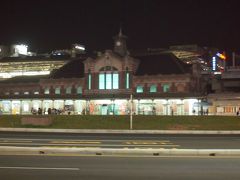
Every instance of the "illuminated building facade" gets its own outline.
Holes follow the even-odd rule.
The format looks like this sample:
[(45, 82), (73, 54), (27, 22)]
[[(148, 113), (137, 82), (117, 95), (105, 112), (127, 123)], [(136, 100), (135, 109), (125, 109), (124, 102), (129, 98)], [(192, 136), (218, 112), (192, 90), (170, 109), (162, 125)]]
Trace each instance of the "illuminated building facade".
[(50, 72), (56, 69), (58, 69), (69, 62), (70, 62), (71, 58), (55, 58), (40, 56), (30, 56), (28, 57), (5, 57), (1, 59), (0, 60), (0, 80), (3, 80), (8, 78), (12, 78), (18, 76), (27, 76), (42, 75), (46, 75), (50, 74)]
[[(36, 111), (41, 107), (43, 114), (48, 114), (49, 108), (64, 114), (68, 113), (73, 114), (120, 115), (125, 115), (130, 113), (131, 102), (133, 104), (133, 114), (156, 115), (197, 115), (203, 110), (200, 106), (202, 98), (202, 88), (200, 83), (201, 79), (199, 64), (195, 63), (191, 65), (186, 64), (180, 60), (170, 52), (156, 53), (151, 53), (139, 56), (131, 56), (127, 50), (126, 42), (126, 38), (121, 31), (114, 39), (114, 46), (113, 50), (106, 50), (104, 53), (84, 59), (77, 59), (70, 61), (57, 70), (46, 76), (24, 76), (11, 78), (0, 82), (0, 109), (2, 114), (30, 114)], [(130, 100), (131, 95), (134, 97), (132, 102)]]

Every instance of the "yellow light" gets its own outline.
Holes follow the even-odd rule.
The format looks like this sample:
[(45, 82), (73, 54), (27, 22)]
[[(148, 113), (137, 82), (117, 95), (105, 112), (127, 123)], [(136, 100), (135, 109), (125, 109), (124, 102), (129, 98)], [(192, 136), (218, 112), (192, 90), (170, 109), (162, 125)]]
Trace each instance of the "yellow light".
[(224, 59), (225, 60), (226, 60), (226, 56), (225, 56), (222, 54), (220, 54), (220, 58)]
[(224, 54), (218, 53), (217, 52), (217, 56), (222, 59), (225, 60), (226, 60), (226, 56)]

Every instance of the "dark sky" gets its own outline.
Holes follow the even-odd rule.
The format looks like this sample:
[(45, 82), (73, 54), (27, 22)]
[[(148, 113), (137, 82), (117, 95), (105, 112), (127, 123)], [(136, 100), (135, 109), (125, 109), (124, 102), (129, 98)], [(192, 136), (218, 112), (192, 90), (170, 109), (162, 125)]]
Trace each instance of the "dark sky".
[(28, 44), (32, 50), (40, 52), (50, 51), (54, 49), (60, 49), (69, 48), (72, 43), (81, 43), (91, 50), (100, 50), (112, 48), (113, 43), (112, 37), (118, 33), (120, 24), (122, 24), (124, 34), (128, 36), (128, 47), (131, 49), (156, 48), (163, 48), (171, 45), (186, 44), (197, 44), (201, 46), (207, 46), (216, 47), (221, 49), (239, 51), (240, 43), (240, 14), (238, 1), (228, 0), (207, 0), (138, 0), (128, 0), (124, 1), (114, 0), (89, 0), (83, 1), (77, 0), (73, 1), (69, 0), (50, 0), (46, 1), (42, 0), (20, 0), (16, 1), (12, 0), (1, 2), (0, 18), (1, 16), (0, 39), (0, 44), (7, 44), (24, 42)]

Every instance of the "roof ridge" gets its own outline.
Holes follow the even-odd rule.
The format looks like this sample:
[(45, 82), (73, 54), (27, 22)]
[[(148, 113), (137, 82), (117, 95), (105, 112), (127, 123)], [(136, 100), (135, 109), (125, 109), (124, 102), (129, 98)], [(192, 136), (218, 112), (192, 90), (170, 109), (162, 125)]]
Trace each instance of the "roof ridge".
[(172, 53), (168, 53), (172, 55), (170, 56), (172, 56), (174, 61), (180, 69), (182, 72), (182, 73), (186, 73), (186, 71), (184, 67), (180, 64), (180, 60)]

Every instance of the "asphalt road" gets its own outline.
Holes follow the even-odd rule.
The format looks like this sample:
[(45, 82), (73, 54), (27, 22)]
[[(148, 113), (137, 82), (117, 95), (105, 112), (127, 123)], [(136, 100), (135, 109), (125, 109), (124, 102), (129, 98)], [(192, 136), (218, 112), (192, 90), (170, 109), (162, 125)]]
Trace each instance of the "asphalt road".
[(0, 156), (0, 178), (3, 180), (17, 180), (21, 179), (28, 180), (67, 180), (80, 180), (104, 180), (109, 179), (120, 180), (124, 179), (133, 180), (157, 180), (161, 179), (166, 180), (183, 180), (192, 179), (196, 180), (200, 179), (209, 180), (239, 180), (240, 174), (240, 158), (225, 158), (209, 157), (205, 158), (181, 157), (133, 157), (116, 157), (76, 156), (62, 157), (64, 156), (42, 156)]
[(89, 147), (112, 148), (163, 148), (167, 149), (171, 148), (180, 149), (240, 149), (240, 135), (167, 135), (127, 134), (77, 134), (55, 133), (36, 133), (4, 132), (0, 132), (0, 146), (8, 146), (31, 147)]

